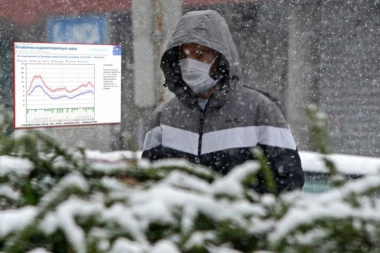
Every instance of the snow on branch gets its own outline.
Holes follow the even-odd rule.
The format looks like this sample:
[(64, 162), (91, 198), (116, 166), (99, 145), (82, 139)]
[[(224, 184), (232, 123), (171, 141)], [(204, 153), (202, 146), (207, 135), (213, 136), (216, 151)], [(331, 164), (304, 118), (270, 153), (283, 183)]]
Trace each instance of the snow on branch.
[[(236, 167), (224, 177), (204, 167), (196, 165), (184, 160), (164, 160), (154, 163), (139, 159), (140, 154), (131, 152), (102, 153), (82, 149), (68, 150), (41, 133), (26, 133), (16, 140), (14, 136), (3, 135), (0, 131), (0, 138), (6, 144), (0, 144), (0, 251), (40, 253), (55, 252), (85, 253), (90, 252), (174, 253), (183, 252), (217, 253), (264, 252), (373, 252), (380, 247), (380, 179), (380, 172), (351, 182), (338, 179), (332, 184), (332, 189), (319, 195), (293, 192), (278, 195), (272, 194), (258, 195), (252, 188), (258, 171), (263, 171), (263, 163), (249, 162)], [(311, 115), (316, 120), (313, 125), (317, 135), (319, 148), (324, 155), (330, 152), (323, 142), (325, 117), (312, 107)], [(326, 156), (321, 156), (330, 174), (337, 177), (341, 174), (335, 167), (333, 161)]]

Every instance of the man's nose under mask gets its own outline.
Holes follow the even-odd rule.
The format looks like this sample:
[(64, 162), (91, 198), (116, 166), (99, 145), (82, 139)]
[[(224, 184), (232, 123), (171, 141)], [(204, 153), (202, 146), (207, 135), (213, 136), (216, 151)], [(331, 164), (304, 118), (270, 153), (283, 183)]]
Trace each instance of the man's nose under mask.
[(212, 65), (216, 59), (216, 56), (211, 63), (205, 63), (195, 60), (188, 58), (183, 59), (179, 61), (181, 70), (182, 78), (191, 90), (196, 94), (201, 94), (206, 92), (212, 88), (220, 79), (216, 80), (210, 77), (210, 70)]

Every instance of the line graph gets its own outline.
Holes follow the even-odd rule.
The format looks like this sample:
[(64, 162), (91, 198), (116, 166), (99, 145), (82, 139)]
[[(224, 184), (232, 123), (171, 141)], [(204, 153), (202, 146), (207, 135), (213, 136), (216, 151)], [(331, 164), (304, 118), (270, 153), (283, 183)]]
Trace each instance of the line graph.
[(122, 58), (120, 45), (76, 44), (72, 43), (48, 43), (20, 42), (14, 41), (13, 46), (13, 117), (15, 129), (71, 126), (75, 127), (106, 124), (121, 124), (122, 108), (121, 104), (123, 83), (122, 72)]
[(27, 123), (44, 123), (61, 122), (90, 121), (95, 119), (95, 87), (94, 83), (95, 77), (95, 68), (93, 64), (31, 64), (26, 64), (26, 119)]
[[(33, 95), (32, 94), (36, 88), (41, 88), (44, 93), (52, 99), (56, 99), (65, 98), (72, 99), (84, 94), (90, 93), (94, 94), (94, 85), (90, 82), (86, 83), (88, 84), (83, 84), (76, 88), (71, 90), (69, 90), (65, 87), (61, 88), (52, 89), (48, 87), (41, 76), (42, 75), (35, 75), (32, 79), (31, 83), (27, 92), (27, 96)], [(57, 96), (58, 95), (50, 95), (49, 92), (58, 94), (64, 92), (71, 94), (75, 92), (79, 91), (81, 92), (77, 92), (77, 94), (71, 95), (62, 94)], [(82, 89), (80, 88), (88, 88), (88, 90), (81, 91), (80, 90)]]

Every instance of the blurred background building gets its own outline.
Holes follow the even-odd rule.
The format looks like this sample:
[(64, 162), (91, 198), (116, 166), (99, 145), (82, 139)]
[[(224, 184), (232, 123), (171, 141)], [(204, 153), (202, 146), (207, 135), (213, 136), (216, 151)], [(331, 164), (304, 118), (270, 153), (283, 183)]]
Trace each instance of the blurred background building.
[(51, 128), (46, 130), (67, 146), (74, 146), (79, 140), (86, 148), (103, 150), (130, 149), (141, 149), (147, 120), (154, 107), (171, 96), (161, 85), (164, 81), (158, 63), (168, 38), (181, 15), (191, 10), (215, 9), (226, 18), (240, 54), (246, 84), (274, 95), (284, 104), (289, 121), (300, 150), (312, 150), (305, 112), (306, 105), (316, 104), (329, 115), (333, 152), (359, 155), (376, 156), (380, 155), (380, 61), (380, 0), (342, 1), (338, 0), (80, 0), (55, 1), (51, 0), (8, 0), (0, 2), (0, 102), (11, 110), (12, 100), (12, 41), (93, 43), (104, 44), (121, 44), (123, 48), (122, 79), (122, 122), (120, 126), (98, 126), (71, 128)]

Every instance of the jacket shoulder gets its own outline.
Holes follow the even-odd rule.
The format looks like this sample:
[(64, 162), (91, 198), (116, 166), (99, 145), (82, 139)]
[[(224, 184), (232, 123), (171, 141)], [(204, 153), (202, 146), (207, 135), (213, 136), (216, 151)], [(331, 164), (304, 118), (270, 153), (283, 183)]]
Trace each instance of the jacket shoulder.
[(259, 89), (258, 89), (244, 85), (242, 88), (242, 92), (247, 95), (256, 100), (261, 104), (267, 105), (269, 106), (270, 105), (278, 107), (284, 116), (286, 115), (285, 112), (285, 108), (281, 102), (274, 96), (266, 92)]
[(178, 108), (178, 103), (180, 103), (180, 102), (177, 97), (174, 97), (170, 99), (166, 101), (165, 101), (158, 106), (153, 112), (150, 117), (150, 121), (148, 125), (148, 129), (152, 129), (160, 125), (161, 115), (162, 111), (163, 111), (166, 109), (177, 106)]
[(154, 115), (161, 113), (164, 110), (168, 108), (177, 106), (178, 107), (181, 102), (179, 101), (177, 97), (174, 97), (170, 99), (161, 103), (154, 111), (153, 114)]
[(264, 100), (262, 101), (270, 103), (273, 102), (278, 102), (279, 100), (275, 97), (268, 93), (259, 89), (254, 88), (246, 85), (245, 84), (242, 88), (242, 92), (247, 95), (252, 96), (256, 99)]

